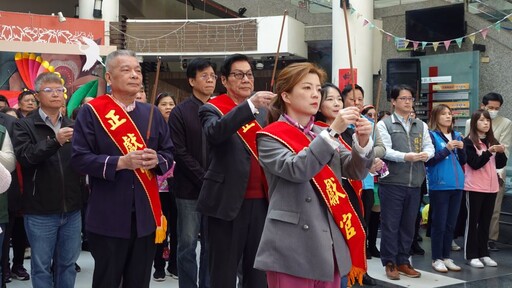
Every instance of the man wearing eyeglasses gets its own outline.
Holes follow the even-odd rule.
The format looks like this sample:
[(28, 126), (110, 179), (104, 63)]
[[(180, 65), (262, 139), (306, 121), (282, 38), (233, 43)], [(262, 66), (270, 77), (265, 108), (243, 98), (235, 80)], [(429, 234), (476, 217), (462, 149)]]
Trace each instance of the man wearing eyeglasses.
[[(169, 119), (169, 124), (172, 140), (175, 146), (174, 192), (176, 196), (176, 204), (178, 212), (177, 221), (178, 249), (177, 253), (178, 265), (179, 286), (183, 288), (209, 288), (208, 265), (206, 235), (206, 217), (202, 216), (196, 209), (198, 196), (203, 183), (203, 179), (207, 166), (208, 157), (206, 140), (203, 134), (198, 112), (199, 108), (208, 102), (215, 89), (217, 77), (215, 73), (215, 64), (204, 58), (196, 58), (188, 63), (186, 72), (189, 84), (192, 88), (192, 95), (179, 104), (172, 110)], [(197, 238), (199, 233), (203, 236), (201, 240), (200, 263), (196, 261)], [(199, 267), (199, 287), (198, 283), (198, 265)]]
[(216, 97), (199, 109), (199, 115), (209, 148), (209, 164), (203, 179), (203, 184), (198, 198), (197, 210), (208, 217), (207, 239), (209, 246), (210, 280), (211, 288), (234, 288), (236, 284), (237, 267), (242, 258), (241, 266), (243, 276), (242, 287), (267, 287), (265, 273), (253, 268), (255, 255), (259, 244), (267, 209), (266, 190), (263, 176), (257, 158), (255, 133), (265, 125), (266, 109), (276, 95), (272, 92), (262, 91), (254, 93), (254, 76), (248, 56), (235, 54), (226, 58), (221, 68), (221, 81), (228, 93)]
[(385, 268), (387, 277), (392, 280), (400, 280), (400, 274), (413, 278), (421, 277), (421, 273), (414, 269), (409, 261), (409, 254), (415, 230), (415, 222), (420, 200), (420, 191), (425, 175), (424, 163), (434, 155), (434, 149), (426, 123), (418, 119), (411, 118), (410, 113), (414, 104), (413, 92), (412, 88), (406, 85), (397, 85), (391, 91), (391, 101), (394, 107), (394, 112), (391, 116), (377, 123), (380, 134), (386, 150), (384, 158), (389, 170), (389, 175), (379, 180), (379, 192), (381, 207), (381, 261)]
[[(23, 187), (24, 221), (28, 239), (31, 247), (31, 271), (32, 287), (74, 287), (76, 275), (75, 264), (79, 256), (81, 244), (81, 214), (83, 194), (80, 185), (80, 175), (72, 169), (71, 156), (72, 147), (70, 141), (73, 135), (73, 122), (61, 114), (60, 109), (64, 102), (64, 89), (59, 75), (48, 72), (39, 75), (35, 81), (36, 97), (40, 104), (40, 108), (19, 121), (15, 123), (13, 141), (16, 157), (21, 165), (23, 178)], [(50, 271), (53, 264), (53, 273)]]

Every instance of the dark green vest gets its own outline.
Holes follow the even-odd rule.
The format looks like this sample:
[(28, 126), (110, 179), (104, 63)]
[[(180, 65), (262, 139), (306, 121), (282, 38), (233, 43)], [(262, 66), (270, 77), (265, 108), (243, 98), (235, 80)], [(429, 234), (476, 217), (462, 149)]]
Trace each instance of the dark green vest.
[[(386, 117), (383, 121), (391, 138), (392, 144), (392, 149), (398, 151), (406, 153), (411, 152), (419, 153), (422, 152), (423, 142), (423, 135), (424, 123), (418, 119), (413, 119), (409, 132), (408, 134), (406, 130), (395, 114), (390, 117)], [(416, 162), (397, 162), (385, 160), (389, 170), (389, 175), (379, 179), (379, 183), (397, 185), (411, 187), (421, 187), (422, 184), (425, 178), (425, 169), (424, 162), (420, 161)]]

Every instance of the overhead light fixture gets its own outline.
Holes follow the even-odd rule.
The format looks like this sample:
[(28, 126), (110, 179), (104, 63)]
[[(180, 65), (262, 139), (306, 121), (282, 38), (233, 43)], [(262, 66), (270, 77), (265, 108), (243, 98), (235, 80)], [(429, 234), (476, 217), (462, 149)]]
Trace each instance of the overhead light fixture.
[(247, 8), (243, 7), (241, 8), (239, 8), (238, 13), (239, 17), (243, 17), (245, 13), (247, 10)]
[(75, 13), (74, 18), (79, 18), (79, 4), (77, 4), (73, 7), (75, 7)]
[(182, 70), (186, 70), (188, 66), (188, 64), (187, 59), (181, 59), (180, 62)]
[[(62, 23), (62, 22), (66, 22), (66, 18), (64, 17), (62, 12), (59, 12), (57, 13), (58, 21)], [(52, 16), (55, 16), (54, 12), (53, 14), (52, 12)]]
[(93, 15), (94, 18), (102, 18), (102, 4), (103, 0), (94, 0), (94, 4)]

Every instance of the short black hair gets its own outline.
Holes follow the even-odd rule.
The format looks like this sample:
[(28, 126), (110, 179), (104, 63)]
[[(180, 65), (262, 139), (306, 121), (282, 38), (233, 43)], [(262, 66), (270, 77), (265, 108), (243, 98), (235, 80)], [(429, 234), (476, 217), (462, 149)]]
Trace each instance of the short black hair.
[(187, 78), (195, 78), (198, 71), (204, 70), (205, 69), (211, 66), (214, 71), (216, 71), (216, 64), (211, 62), (210, 60), (203, 58), (193, 58), (188, 64), (186, 72)]
[(482, 100), (482, 104), (485, 106), (487, 105), (489, 101), (499, 101), (501, 107), (502, 104), (503, 106), (503, 98), (501, 94), (495, 92), (491, 92), (483, 96)]
[(30, 95), (36, 95), (37, 93), (38, 92), (28, 89), (27, 89), (23, 91), (18, 95), (18, 102), (19, 102), (25, 97), (23, 96)]
[(248, 62), (251, 67), (251, 69), (253, 69), (252, 64), (250, 60), (246, 55), (240, 54), (235, 54), (228, 56), (223, 63), (220, 69), (220, 71), (221, 75), (227, 78), (231, 72), (231, 67), (234, 62), (243, 61), (244, 61)]
[[(342, 100), (345, 101), (346, 97), (348, 94), (348, 93), (352, 91), (352, 84), (347, 84), (341, 92)], [(354, 84), (354, 86), (356, 90), (360, 90), (364, 99), (364, 91), (362, 87), (357, 84)]]
[(5, 102), (7, 103), (7, 107), (10, 107), (10, 105), (6, 96), (2, 95), (0, 95), (0, 102)]
[(415, 93), (414, 89), (410, 86), (405, 84), (399, 84), (401, 85), (396, 85), (392, 87), (392, 89), (390, 93), (390, 98), (394, 100), (396, 100), (400, 93), (400, 91), (405, 90), (409, 91), (414, 97)]

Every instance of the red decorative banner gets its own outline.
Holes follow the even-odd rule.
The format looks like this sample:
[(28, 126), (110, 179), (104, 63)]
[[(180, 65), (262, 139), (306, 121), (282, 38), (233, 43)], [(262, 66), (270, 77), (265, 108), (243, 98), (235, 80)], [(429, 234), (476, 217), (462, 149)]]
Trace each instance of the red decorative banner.
[(104, 43), (104, 21), (100, 20), (92, 20), (67, 17), (65, 22), (59, 22), (58, 16), (31, 14), (2, 11), (1, 16), (1, 20), (0, 41), (18, 41), (27, 42), (50, 43), (59, 43), (74, 44), (81, 41), (82, 36), (95, 40), (102, 46)]
[[(351, 69), (349, 68), (341, 68), (343, 69), (339, 69), (339, 86), (342, 91), (344, 87), (350, 84), (351, 84)], [(352, 68), (354, 75), (353, 74), (354, 79), (354, 83), (357, 84), (357, 68), (354, 68), (353, 70)]]

